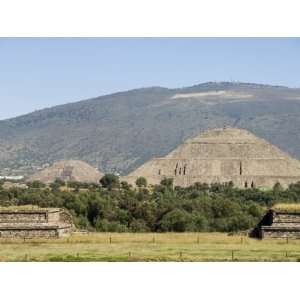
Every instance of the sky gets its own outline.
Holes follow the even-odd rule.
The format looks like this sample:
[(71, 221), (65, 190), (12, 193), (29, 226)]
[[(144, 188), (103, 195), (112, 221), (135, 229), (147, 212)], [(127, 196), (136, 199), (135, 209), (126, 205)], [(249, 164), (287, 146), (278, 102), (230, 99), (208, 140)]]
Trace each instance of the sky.
[(28, 113), (43, 108), (90, 98), (119, 91), (151, 86), (160, 86), (172, 88), (183, 87), (210, 81), (236, 81), (285, 85), (291, 87), (300, 87), (300, 38), (0, 38), (0, 119), (5, 119)]

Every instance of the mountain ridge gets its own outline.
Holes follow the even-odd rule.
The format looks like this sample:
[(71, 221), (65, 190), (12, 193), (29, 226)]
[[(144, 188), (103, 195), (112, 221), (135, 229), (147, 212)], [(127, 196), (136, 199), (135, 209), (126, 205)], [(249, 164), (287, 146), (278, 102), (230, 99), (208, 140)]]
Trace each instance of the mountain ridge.
[(69, 159), (77, 159), (82, 160), (106, 172), (116, 172), (126, 174), (153, 157), (165, 155), (183, 141), (207, 129), (226, 125), (246, 129), (269, 141), (296, 158), (300, 158), (300, 89), (281, 86), (234, 82), (207, 82), (189, 87), (175, 88), (167, 88), (156, 86), (118, 92), (47, 108), (17, 117), (0, 121), (0, 173), (29, 174), (56, 160)]
[(300, 89), (300, 88), (296, 87), (290, 87), (282, 85), (277, 85), (258, 83), (245, 82), (233, 81), (234, 82), (228, 81), (209, 81), (201, 83), (192, 85), (193, 86), (185, 86), (178, 88), (169, 88), (161, 86), (155, 86), (143, 87), (126, 90), (110, 93), (83, 99), (79, 100), (56, 105), (39, 109), (20, 115), (13, 117), (0, 120), (0, 122), (7, 121), (15, 119), (36, 113), (41, 111), (53, 109), (61, 107), (61, 106), (77, 104), (83, 102), (97, 100), (100, 98), (108, 97), (126, 93), (144, 90), (153, 90), (151, 89), (158, 90), (179, 91), (189, 89), (198, 88), (202, 88), (206, 87), (210, 85), (232, 85), (232, 86), (236, 85), (240, 86), (265, 87), (279, 88), (294, 89)]

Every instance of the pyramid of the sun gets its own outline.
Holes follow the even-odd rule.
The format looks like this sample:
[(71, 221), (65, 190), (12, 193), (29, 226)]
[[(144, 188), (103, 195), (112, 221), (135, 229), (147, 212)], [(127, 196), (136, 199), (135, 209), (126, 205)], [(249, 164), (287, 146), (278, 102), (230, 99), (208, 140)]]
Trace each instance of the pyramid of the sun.
[(68, 182), (72, 181), (81, 182), (94, 183), (98, 183), (101, 178), (103, 174), (97, 170), (97, 169), (82, 161), (76, 160), (65, 160), (56, 162), (51, 166), (35, 174), (28, 179), (28, 181), (33, 181), (37, 180), (45, 183), (49, 183), (53, 182), (57, 179), (64, 180), (62, 181)]
[(232, 181), (236, 187), (264, 187), (268, 188), (273, 187), (275, 183), (279, 182), (282, 186), (286, 186), (291, 183), (300, 181), (300, 162), (294, 159), (273, 145), (249, 132), (245, 130), (234, 128), (222, 128), (207, 131), (194, 138), (189, 139), (179, 146), (165, 157), (152, 159), (128, 175), (124, 179), (133, 184), (138, 177), (142, 176), (147, 178), (149, 184), (158, 184), (165, 177), (174, 179), (174, 185), (186, 187), (197, 182), (208, 183), (223, 183)]

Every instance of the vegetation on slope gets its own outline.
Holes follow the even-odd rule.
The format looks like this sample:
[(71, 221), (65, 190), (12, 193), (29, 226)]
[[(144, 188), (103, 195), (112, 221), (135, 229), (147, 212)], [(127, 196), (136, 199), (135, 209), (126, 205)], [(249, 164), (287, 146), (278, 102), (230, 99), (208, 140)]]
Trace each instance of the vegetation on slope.
[(232, 232), (246, 230), (257, 224), (266, 209), (279, 202), (299, 203), (300, 183), (290, 185), (289, 189), (283, 190), (278, 184), (271, 191), (263, 191), (255, 189), (236, 189), (230, 184), (213, 184), (209, 186), (205, 184), (196, 184), (188, 188), (173, 187), (171, 178), (164, 180), (161, 184), (148, 189), (143, 186), (145, 182), (141, 180), (143, 184), (138, 188), (134, 189), (125, 182), (120, 183), (110, 175), (101, 181), (105, 186), (94, 184), (71, 183), (67, 185), (59, 180), (48, 187), (36, 182), (31, 184), (28, 189), (13, 188), (9, 190), (0, 189), (0, 206), (21, 205), (38, 205), (42, 207), (65, 207), (73, 214), (75, 222), (78, 228), (94, 231), (115, 232), (166, 232), (170, 231), (181, 232), (189, 231), (194, 232), (209, 231)]

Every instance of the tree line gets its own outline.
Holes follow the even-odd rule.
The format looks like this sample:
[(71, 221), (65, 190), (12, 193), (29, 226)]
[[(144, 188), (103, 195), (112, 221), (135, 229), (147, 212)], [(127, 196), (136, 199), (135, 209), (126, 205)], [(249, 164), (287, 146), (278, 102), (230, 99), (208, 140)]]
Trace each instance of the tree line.
[(13, 187), (8, 190), (3, 188), (3, 182), (0, 182), (0, 206), (23, 205), (38, 205), (42, 207), (62, 207), (68, 209), (72, 214), (77, 228), (93, 231), (112, 232), (167, 232), (171, 231), (180, 232), (190, 231), (195, 232), (207, 231), (234, 232), (247, 230), (255, 226), (261, 218), (267, 208), (278, 202), (299, 202), (300, 188), (300, 183), (292, 184), (285, 190), (278, 183), (272, 189), (265, 191), (257, 189), (237, 189), (232, 183), (212, 184), (196, 183), (192, 186), (186, 188), (174, 186), (172, 178), (166, 178), (159, 184), (151, 187), (147, 187), (147, 180), (143, 177), (138, 178), (134, 188), (126, 182), (120, 182), (118, 177), (112, 174), (107, 174), (101, 179), (99, 184), (91, 184), (76, 182), (66, 183), (58, 179), (50, 185), (46, 185), (38, 181), (27, 183), (28, 189)]

